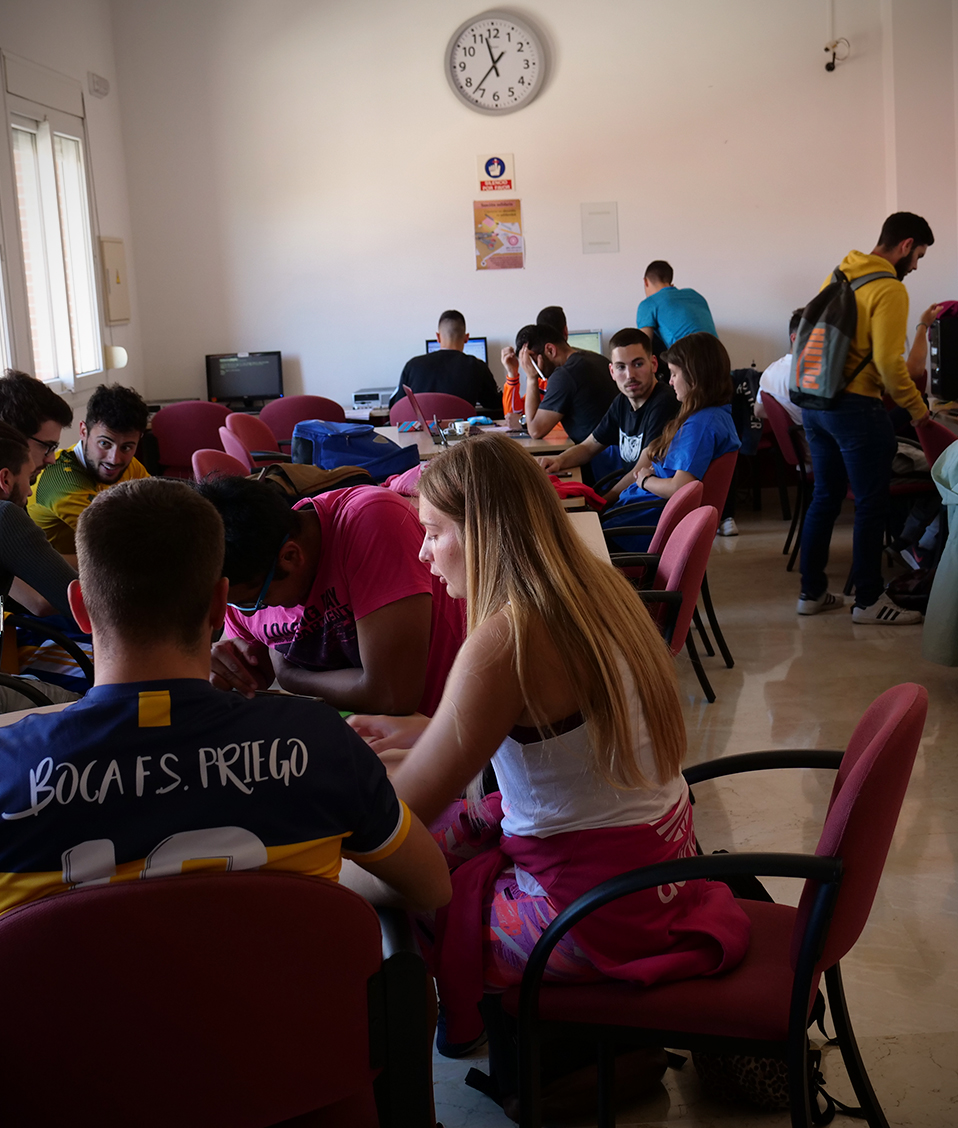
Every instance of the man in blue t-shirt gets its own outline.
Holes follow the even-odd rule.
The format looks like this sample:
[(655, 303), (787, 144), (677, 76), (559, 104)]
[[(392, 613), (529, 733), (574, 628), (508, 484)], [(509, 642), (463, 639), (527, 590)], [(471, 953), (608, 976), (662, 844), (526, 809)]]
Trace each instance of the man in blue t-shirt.
[(620, 392), (604, 416), (585, 440), (556, 456), (541, 457), (539, 461), (545, 471), (551, 474), (576, 466), (585, 465), (607, 448), (619, 449), (619, 461), (628, 472), (604, 493), (605, 500), (613, 502), (634, 479), (631, 469), (647, 445), (661, 434), (667, 422), (678, 413), (679, 404), (669, 384), (657, 378), (657, 363), (649, 338), (638, 329), (626, 328), (617, 332), (610, 340), (610, 372)]
[[(656, 259), (647, 266), (643, 280), (646, 297), (637, 307), (636, 324), (653, 342), (657, 353), (671, 347), (677, 340), (696, 332), (707, 332), (716, 337), (715, 325), (706, 299), (692, 288), (677, 289), (672, 283), (673, 271), (669, 263)], [(657, 348), (657, 341), (661, 341), (663, 348)]]
[(338, 881), (344, 855), (423, 909), (444, 904), (452, 893), (445, 860), (424, 826), (396, 796), (380, 760), (331, 708), (313, 699), (268, 695), (251, 699), (221, 692), (209, 684), (211, 635), (223, 625), (229, 580), (221, 576), (224, 547), (223, 524), (214, 506), (182, 482), (147, 478), (121, 483), (97, 496), (80, 517), (78, 527), (79, 580), (70, 584), (69, 601), (80, 628), (93, 632), (96, 682), (86, 697), (58, 713), (30, 716), (0, 732), (0, 912), (44, 896), (93, 884), (205, 870), (253, 869), (299, 873)]

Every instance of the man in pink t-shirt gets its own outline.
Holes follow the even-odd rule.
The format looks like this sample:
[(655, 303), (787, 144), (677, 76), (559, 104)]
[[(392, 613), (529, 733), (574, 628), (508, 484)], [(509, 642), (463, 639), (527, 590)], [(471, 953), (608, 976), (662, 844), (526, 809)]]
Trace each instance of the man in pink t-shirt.
[(439, 701), (447, 674), (465, 635), (463, 608), (418, 558), (423, 533), (416, 512), (406, 499), (379, 486), (361, 486), (326, 493), (300, 503), (292, 511), (271, 486), (238, 478), (216, 478), (197, 486), (221, 513), (227, 531), (224, 570), (230, 581), (225, 637), (213, 647), (211, 682), (220, 689), (236, 689), (248, 696), (277, 680), (288, 691), (320, 697), (341, 710), (402, 714), (418, 711), (431, 715)]

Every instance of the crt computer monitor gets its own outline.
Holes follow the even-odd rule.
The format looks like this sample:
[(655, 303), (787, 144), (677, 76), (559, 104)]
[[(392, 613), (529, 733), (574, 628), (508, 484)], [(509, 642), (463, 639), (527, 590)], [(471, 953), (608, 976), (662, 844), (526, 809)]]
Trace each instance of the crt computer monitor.
[[(484, 363), (487, 363), (487, 338), (483, 336), (481, 337), (471, 337), (465, 342), (464, 351), (465, 353), (476, 357)], [(440, 345), (436, 338), (426, 339), (426, 353), (432, 353), (440, 350)]]
[(281, 351), (262, 351), (207, 355), (206, 360), (208, 398), (212, 401), (241, 401), (250, 406), (253, 401), (275, 399), (283, 396)]
[(591, 330), (589, 331), (580, 331), (570, 332), (568, 336), (568, 345), (573, 348), (602, 354), (602, 335), (601, 330)]

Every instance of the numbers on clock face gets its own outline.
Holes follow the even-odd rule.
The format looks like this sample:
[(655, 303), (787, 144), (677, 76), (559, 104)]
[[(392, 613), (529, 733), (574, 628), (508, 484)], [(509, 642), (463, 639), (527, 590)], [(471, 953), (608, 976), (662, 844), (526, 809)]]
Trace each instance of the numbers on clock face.
[(514, 109), (527, 100), (536, 89), (541, 70), (541, 60), (538, 46), (526, 31), (507, 19), (487, 18), (475, 22), (464, 29), (452, 46), (450, 62), (454, 86), (474, 105), (490, 111)]

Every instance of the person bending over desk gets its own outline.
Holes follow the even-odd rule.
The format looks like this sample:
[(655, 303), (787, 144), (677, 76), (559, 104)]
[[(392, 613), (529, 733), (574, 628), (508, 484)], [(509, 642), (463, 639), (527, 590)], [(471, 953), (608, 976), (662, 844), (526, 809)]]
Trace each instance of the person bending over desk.
[(212, 683), (220, 689), (236, 689), (248, 696), (278, 680), (281, 687), (295, 693), (321, 697), (339, 709), (394, 713), (433, 712), (464, 634), (463, 610), (418, 558), (420, 534), (416, 512), (404, 497), (376, 485), (331, 491), (300, 503), (292, 510), (269, 486), (241, 478), (218, 477), (201, 482), (196, 487), (220, 512), (226, 528), (225, 574), (230, 582), (225, 638), (213, 646)]
[[(603, 513), (603, 528), (614, 530), (616, 525), (656, 525), (661, 509), (617, 515), (616, 510), (627, 505), (669, 498), (682, 486), (694, 480), (701, 480), (712, 461), (731, 451), (738, 450), (741, 444), (734, 426), (730, 405), (733, 391), (728, 353), (717, 337), (701, 331), (680, 339), (665, 354), (671, 375), (670, 382), (680, 405), (678, 415), (669, 422), (661, 434), (642, 454), (633, 471), (634, 483), (622, 491), (616, 504)], [(617, 540), (624, 551), (644, 551), (648, 537), (622, 537)]]
[[(644, 607), (621, 574), (595, 557), (574, 532), (549, 481), (531, 458), (503, 436), (487, 435), (459, 445), (431, 461), (420, 481), (420, 517), (425, 533), (420, 556), (456, 597), (468, 599), (469, 636), (458, 654), (435, 718), (356, 716), (349, 722), (387, 762), (397, 792), (432, 830), (457, 872), (452, 901), (431, 956), (447, 1018), (446, 1038), (464, 1044), (482, 1032), (477, 1005), (485, 987), (495, 991), (517, 982), (536, 940), (561, 909), (603, 880), (634, 867), (696, 852), (688, 790), (679, 769), (687, 745), (673, 660)], [(648, 890), (595, 913), (559, 944), (546, 977), (583, 982), (608, 977), (644, 982), (718, 972), (739, 963), (747, 947), (749, 923), (724, 884), (693, 881), (666, 891)], [(502, 791), (480, 800), (476, 782), (491, 759)]]

